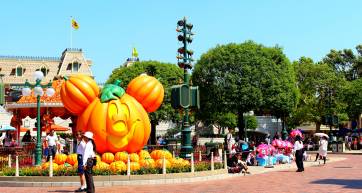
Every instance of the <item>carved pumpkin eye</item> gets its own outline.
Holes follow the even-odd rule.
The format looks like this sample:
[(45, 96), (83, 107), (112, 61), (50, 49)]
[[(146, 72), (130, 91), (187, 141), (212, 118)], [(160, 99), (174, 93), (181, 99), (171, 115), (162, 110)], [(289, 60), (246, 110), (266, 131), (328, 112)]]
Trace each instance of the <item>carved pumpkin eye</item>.
[(123, 136), (127, 135), (128, 132), (127, 121), (129, 118), (129, 114), (130, 112), (128, 106), (125, 104), (121, 104), (117, 101), (118, 102), (111, 102), (108, 107), (108, 121), (110, 125), (109, 130), (110, 133), (116, 136)]

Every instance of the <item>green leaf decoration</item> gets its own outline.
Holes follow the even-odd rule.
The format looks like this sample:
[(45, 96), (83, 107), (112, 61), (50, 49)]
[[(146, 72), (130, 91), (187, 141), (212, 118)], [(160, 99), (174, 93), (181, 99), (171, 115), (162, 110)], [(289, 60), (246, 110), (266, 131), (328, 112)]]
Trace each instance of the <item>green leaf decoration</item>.
[(102, 90), (101, 95), (101, 101), (102, 103), (107, 102), (111, 100), (116, 100), (120, 98), (125, 94), (125, 90), (120, 86), (121, 81), (120, 80), (116, 80), (113, 84), (105, 84), (105, 85)]

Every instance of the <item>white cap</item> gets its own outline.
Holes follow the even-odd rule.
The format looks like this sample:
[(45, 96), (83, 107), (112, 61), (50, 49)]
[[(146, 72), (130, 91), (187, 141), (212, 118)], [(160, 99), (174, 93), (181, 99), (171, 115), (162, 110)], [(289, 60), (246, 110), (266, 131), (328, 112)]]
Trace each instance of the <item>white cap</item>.
[(89, 131), (88, 131), (84, 133), (84, 136), (90, 139), (93, 139), (93, 133)]

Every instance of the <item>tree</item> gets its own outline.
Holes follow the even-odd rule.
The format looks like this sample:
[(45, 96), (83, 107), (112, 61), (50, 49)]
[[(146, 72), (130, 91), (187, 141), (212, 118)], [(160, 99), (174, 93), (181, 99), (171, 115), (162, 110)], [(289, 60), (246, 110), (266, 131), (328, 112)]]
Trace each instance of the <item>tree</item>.
[(330, 65), (322, 63), (314, 63), (312, 59), (303, 57), (293, 63), (297, 77), (297, 84), (300, 90), (301, 95), (301, 99), (296, 110), (294, 111), (292, 116), (294, 124), (306, 122), (314, 122), (316, 125), (317, 132), (319, 132), (321, 124), (325, 122), (325, 116), (338, 115), (338, 113), (342, 113), (345, 106), (339, 95), (342, 91), (343, 85), (345, 85), (345, 78), (340, 74), (336, 73)]
[(361, 108), (362, 106), (362, 79), (356, 79), (358, 80), (354, 80), (345, 85), (342, 92), (340, 92), (344, 94), (340, 97), (343, 97), (343, 101), (349, 105), (346, 107), (346, 111), (350, 120), (357, 120), (360, 115), (362, 112)]
[(218, 125), (218, 134), (225, 133), (225, 128), (235, 128), (237, 125), (237, 117), (234, 113), (230, 113), (231, 112), (227, 113), (219, 113), (213, 118), (215, 121), (216, 125)]
[(362, 45), (357, 45), (356, 48), (357, 52), (356, 54), (350, 49), (337, 50), (333, 49), (329, 52), (323, 60), (322, 62), (330, 65), (334, 70), (334, 71), (343, 75), (349, 81), (357, 79), (362, 76)]
[(257, 128), (258, 124), (256, 116), (251, 115), (247, 115), (246, 117), (245, 115), (246, 129), (250, 129), (255, 130)]
[(181, 79), (182, 81), (183, 72), (180, 68), (173, 64), (169, 63), (164, 63), (156, 61), (142, 61), (140, 62), (136, 62), (129, 67), (122, 66), (118, 68), (114, 69), (112, 73), (107, 81), (107, 83), (113, 82), (118, 79), (122, 81), (120, 85), (124, 88), (126, 88), (129, 82), (134, 78), (138, 76), (143, 73), (156, 77), (161, 82), (164, 87), (165, 93), (164, 101), (160, 108), (156, 112), (150, 113), (151, 129), (151, 133), (150, 144), (156, 144), (156, 125), (161, 121), (167, 121), (171, 120), (176, 121), (178, 116), (176, 111), (171, 107), (171, 98), (170, 100), (171, 92), (170, 87), (173, 85), (178, 84)]
[[(267, 110), (271, 111), (279, 109), (284, 105), (283, 101), (278, 101), (286, 98), (287, 94), (279, 92), (292, 92), (294, 77), (287, 73), (292, 69), (288, 60), (279, 47), (275, 47), (269, 48), (251, 41), (246, 42), (241, 44), (232, 43), (225, 45), (217, 46), (201, 56), (195, 67), (192, 77), (194, 84), (200, 86), (200, 102), (201, 108), (197, 115), (199, 119), (210, 122), (215, 122), (213, 114), (231, 112), (236, 114), (238, 118), (237, 124), (239, 129), (239, 134), (241, 138), (244, 136), (244, 124), (243, 113), (253, 110)], [(281, 95), (270, 100), (266, 98), (276, 94)], [(270, 106), (271, 103), (275, 103), (276, 101), (283, 105)], [(282, 87), (285, 83), (292, 83), (284, 88)], [(290, 110), (289, 105), (285, 105), (289, 107), (284, 109)]]

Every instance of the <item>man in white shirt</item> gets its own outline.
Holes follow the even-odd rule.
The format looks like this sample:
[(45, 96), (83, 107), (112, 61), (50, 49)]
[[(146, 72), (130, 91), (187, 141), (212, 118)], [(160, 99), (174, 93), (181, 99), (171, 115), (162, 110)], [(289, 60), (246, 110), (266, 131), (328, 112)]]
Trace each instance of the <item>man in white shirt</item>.
[(303, 143), (301, 139), (301, 136), (297, 135), (295, 141), (296, 139), (293, 150), (295, 153), (295, 158), (296, 164), (298, 168), (297, 172), (302, 172), (304, 171), (303, 160)]
[(57, 144), (58, 140), (57, 136), (54, 131), (54, 129), (51, 129), (51, 130), (48, 136), (46, 136), (45, 140), (46, 140), (48, 148), (49, 148), (49, 153), (47, 159), (48, 162), (49, 160), (51, 155), (54, 160), (54, 158), (56, 154), (57, 148)]

